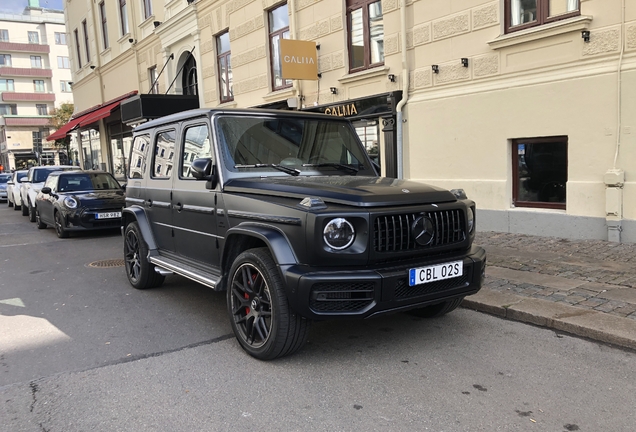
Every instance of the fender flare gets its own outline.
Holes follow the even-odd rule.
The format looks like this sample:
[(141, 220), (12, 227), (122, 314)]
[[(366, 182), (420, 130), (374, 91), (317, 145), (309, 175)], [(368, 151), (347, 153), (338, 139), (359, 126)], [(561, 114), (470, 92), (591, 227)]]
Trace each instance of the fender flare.
[(133, 205), (133, 206), (124, 208), (122, 212), (122, 236), (124, 235), (126, 227), (130, 222), (136, 221), (138, 224), (144, 240), (148, 246), (149, 252), (157, 251), (157, 248), (147, 216), (143, 208)]
[(279, 229), (270, 225), (255, 223), (243, 223), (228, 230), (226, 236), (223, 249), (221, 252), (221, 259), (223, 262), (225, 252), (228, 244), (231, 244), (232, 237), (236, 235), (243, 235), (257, 238), (263, 241), (267, 246), (271, 252), (275, 262), (280, 266), (285, 266), (298, 264), (298, 260), (290, 243), (286, 235)]

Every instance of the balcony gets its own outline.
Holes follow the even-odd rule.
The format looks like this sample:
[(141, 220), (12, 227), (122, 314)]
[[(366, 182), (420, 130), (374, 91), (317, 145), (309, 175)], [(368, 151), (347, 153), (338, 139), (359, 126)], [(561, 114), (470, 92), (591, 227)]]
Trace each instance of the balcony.
[(0, 77), (27, 77), (48, 78), (52, 78), (52, 70), (43, 68), (24, 68), (8, 67), (0, 67)]
[(2, 101), (7, 102), (17, 102), (30, 101), (41, 102), (39, 101), (48, 102), (54, 102), (56, 98), (54, 93), (35, 93), (13, 92), (2, 92)]
[(38, 53), (50, 53), (50, 49), (49, 45), (36, 44), (22, 43), (4, 42), (0, 42), (0, 51), (5, 52), (15, 52)]

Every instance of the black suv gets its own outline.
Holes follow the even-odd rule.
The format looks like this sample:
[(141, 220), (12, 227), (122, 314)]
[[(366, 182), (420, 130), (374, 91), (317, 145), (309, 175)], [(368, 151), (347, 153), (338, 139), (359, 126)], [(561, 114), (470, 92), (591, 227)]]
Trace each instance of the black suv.
[(180, 113), (145, 123), (135, 128), (122, 222), (127, 278), (135, 288), (143, 289), (160, 286), (167, 274), (179, 274), (217, 290), (227, 290), (227, 308), (234, 332), (243, 349), (256, 358), (271, 359), (296, 352), (305, 342), (310, 320), (342, 318), (365, 318), (389, 312), (410, 310), (420, 316), (439, 316), (455, 309), (466, 295), (477, 293), (483, 282), (486, 260), (485, 250), (473, 245), (475, 230), (475, 204), (460, 190), (450, 191), (411, 181), (380, 177), (361, 144), (350, 122), (337, 117), (288, 111), (201, 109)]

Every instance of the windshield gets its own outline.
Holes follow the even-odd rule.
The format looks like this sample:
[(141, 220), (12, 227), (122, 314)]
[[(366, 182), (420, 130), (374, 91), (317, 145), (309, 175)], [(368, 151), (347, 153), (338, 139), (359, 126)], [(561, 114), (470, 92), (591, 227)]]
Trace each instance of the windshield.
[(59, 176), (59, 181), (57, 191), (62, 192), (86, 191), (99, 190), (104, 190), (121, 189), (119, 184), (109, 173), (97, 173), (93, 174), (89, 173), (79, 173), (77, 174), (64, 174)]
[(226, 168), (233, 172), (249, 172), (252, 176), (256, 171), (260, 176), (267, 172), (277, 176), (283, 172), (289, 175), (308, 174), (335, 175), (376, 175), (350, 124), (342, 121), (288, 117), (276, 118), (260, 118), (241, 116), (220, 116), (216, 121), (219, 141)]
[(0, 174), (0, 184), (3, 184), (8, 182), (11, 177), (10, 175), (4, 175)]

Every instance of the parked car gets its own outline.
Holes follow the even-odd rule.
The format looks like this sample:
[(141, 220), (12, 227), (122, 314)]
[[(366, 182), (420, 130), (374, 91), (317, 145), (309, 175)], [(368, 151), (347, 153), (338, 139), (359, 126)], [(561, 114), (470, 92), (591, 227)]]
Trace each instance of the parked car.
[(81, 231), (119, 228), (121, 224), (122, 209), (125, 205), (124, 190), (117, 181), (110, 173), (99, 171), (63, 171), (51, 173), (36, 198), (36, 221), (38, 229), (43, 229), (53, 225), (59, 238), (67, 238), (70, 231)]
[(66, 170), (79, 170), (78, 166), (43, 166), (31, 167), (28, 171), (27, 177), (21, 180), (21, 185), (20, 192), (22, 204), (21, 210), (24, 217), (28, 215), (31, 222), (35, 222), (35, 201), (37, 194), (43, 186), (46, 179), (51, 172)]
[(449, 191), (417, 182), (379, 176), (348, 119), (300, 112), (260, 110), (197, 110), (179, 113), (142, 124), (134, 129), (123, 221), (125, 271), (131, 286), (142, 289), (160, 286), (166, 275), (176, 273), (217, 290), (226, 290), (229, 319), (238, 342), (247, 353), (259, 359), (271, 359), (293, 353), (305, 343), (310, 321), (340, 318), (365, 318), (392, 312), (409, 310), (419, 316), (439, 316), (454, 310), (465, 296), (479, 292), (485, 275), (486, 253), (475, 244), (475, 205), (462, 190)]
[(7, 184), (8, 202), (8, 207), (13, 207), (16, 211), (21, 209), (21, 205), (22, 203), (20, 195), (21, 179), (26, 177), (28, 172), (27, 170), (18, 170), (11, 173), (11, 178)]
[(0, 201), (8, 201), (8, 191), (7, 193), (8, 186), (8, 182), (9, 182), (11, 178), (11, 174), (5, 173), (0, 173)]

